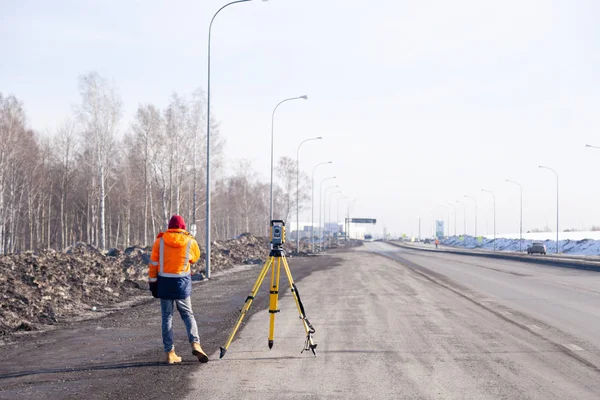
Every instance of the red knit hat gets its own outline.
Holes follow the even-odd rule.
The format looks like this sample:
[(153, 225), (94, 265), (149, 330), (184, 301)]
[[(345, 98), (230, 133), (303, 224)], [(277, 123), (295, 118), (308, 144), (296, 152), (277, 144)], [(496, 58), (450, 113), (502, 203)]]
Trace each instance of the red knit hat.
[(178, 215), (173, 215), (170, 220), (168, 225), (168, 229), (186, 229), (186, 226), (183, 217), (182, 217)]

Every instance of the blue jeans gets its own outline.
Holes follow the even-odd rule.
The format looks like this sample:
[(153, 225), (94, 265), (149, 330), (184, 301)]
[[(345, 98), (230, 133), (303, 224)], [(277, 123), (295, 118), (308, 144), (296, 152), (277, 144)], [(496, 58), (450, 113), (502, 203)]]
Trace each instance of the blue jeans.
[(172, 321), (174, 304), (176, 304), (177, 309), (186, 327), (188, 337), (190, 344), (194, 342), (199, 343), (198, 327), (192, 310), (191, 299), (192, 298), (188, 297), (182, 300), (160, 299), (162, 318), (162, 334), (164, 349), (165, 353), (174, 349), (173, 336), (173, 326)]

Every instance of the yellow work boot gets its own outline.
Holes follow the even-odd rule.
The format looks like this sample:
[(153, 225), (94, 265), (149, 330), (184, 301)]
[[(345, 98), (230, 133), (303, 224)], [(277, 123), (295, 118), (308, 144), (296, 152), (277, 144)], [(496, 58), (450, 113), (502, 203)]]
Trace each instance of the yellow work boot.
[(197, 357), (199, 362), (204, 363), (208, 362), (209, 361), (208, 357), (202, 349), (199, 343), (195, 342), (191, 344), (193, 349), (192, 354), (196, 356)]
[(170, 364), (181, 363), (182, 359), (181, 357), (177, 356), (174, 349), (170, 350), (172, 351), (167, 352), (167, 361), (166, 359), (167, 364)]

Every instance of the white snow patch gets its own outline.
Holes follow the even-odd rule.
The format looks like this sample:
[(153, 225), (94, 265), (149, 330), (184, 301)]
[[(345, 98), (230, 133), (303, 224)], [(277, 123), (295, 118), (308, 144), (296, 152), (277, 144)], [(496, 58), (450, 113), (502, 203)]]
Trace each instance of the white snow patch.
[[(508, 234), (508, 235), (499, 235), (495, 241), (492, 239), (483, 237), (477, 238), (470, 236), (455, 236), (441, 240), (441, 245), (456, 247), (463, 247), (469, 249), (475, 249), (494, 250), (494, 242), (497, 251), (519, 252), (519, 235)], [(600, 255), (600, 232), (563, 232), (559, 234), (559, 238), (560, 252), (565, 254), (580, 255)], [(521, 243), (521, 251), (525, 252), (528, 246), (535, 242), (543, 242), (546, 246), (547, 254), (556, 253), (556, 233), (549, 233), (531, 233), (523, 234), (523, 239)]]

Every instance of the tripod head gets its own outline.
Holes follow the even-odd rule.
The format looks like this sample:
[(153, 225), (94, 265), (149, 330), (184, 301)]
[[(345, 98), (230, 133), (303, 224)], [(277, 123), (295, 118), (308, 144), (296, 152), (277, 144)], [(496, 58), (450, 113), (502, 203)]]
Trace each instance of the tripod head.
[(273, 249), (277, 249), (281, 247), (285, 242), (286, 237), (285, 236), (285, 222), (282, 220), (272, 220), (270, 223), (271, 227), (270, 231), (271, 235), (270, 236), (270, 241), (273, 246)]

